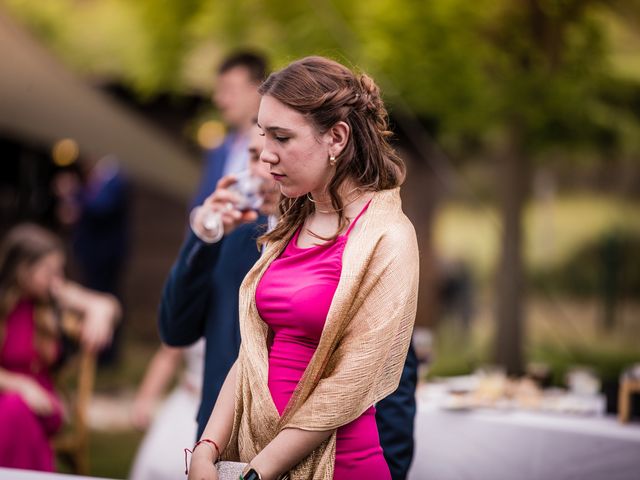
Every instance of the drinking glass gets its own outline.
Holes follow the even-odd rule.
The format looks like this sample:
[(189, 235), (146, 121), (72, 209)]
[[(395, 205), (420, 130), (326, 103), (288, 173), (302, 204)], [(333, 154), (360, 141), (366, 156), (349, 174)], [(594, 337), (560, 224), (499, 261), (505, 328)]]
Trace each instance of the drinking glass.
[(228, 187), (228, 190), (234, 192), (240, 197), (240, 201), (234, 205), (239, 211), (257, 210), (262, 206), (263, 198), (260, 192), (265, 179), (252, 174), (250, 170), (245, 170), (233, 175), (235, 176), (236, 182)]
[[(262, 178), (252, 174), (249, 170), (245, 170), (232, 175), (236, 178), (236, 182), (226, 188), (238, 196), (238, 200), (232, 204), (227, 204), (224, 210), (228, 211), (234, 208), (242, 212), (259, 209), (263, 202), (263, 198), (260, 193), (262, 185), (264, 181)], [(207, 211), (203, 219), (203, 226), (212, 236), (220, 239), (223, 233), (222, 216), (222, 212), (218, 211)]]

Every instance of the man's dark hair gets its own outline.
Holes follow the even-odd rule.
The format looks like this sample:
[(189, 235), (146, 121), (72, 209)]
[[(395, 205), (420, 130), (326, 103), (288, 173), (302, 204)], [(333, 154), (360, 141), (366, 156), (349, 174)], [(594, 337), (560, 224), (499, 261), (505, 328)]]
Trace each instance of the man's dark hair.
[(256, 83), (260, 83), (266, 78), (267, 72), (267, 62), (265, 57), (261, 54), (255, 52), (245, 51), (241, 51), (227, 56), (223, 62), (219, 65), (217, 73), (220, 75), (225, 73), (236, 67), (246, 68), (252, 81)]

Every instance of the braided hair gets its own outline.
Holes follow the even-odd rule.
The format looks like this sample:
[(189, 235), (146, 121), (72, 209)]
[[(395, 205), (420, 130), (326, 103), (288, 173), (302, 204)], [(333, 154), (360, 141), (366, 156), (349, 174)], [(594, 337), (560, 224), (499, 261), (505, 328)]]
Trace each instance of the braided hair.
[[(361, 190), (377, 191), (395, 188), (403, 182), (406, 172), (404, 163), (388, 142), (393, 133), (389, 130), (388, 114), (381, 97), (380, 90), (371, 77), (363, 73), (356, 73), (338, 62), (319, 56), (311, 56), (293, 62), (283, 69), (273, 73), (259, 86), (259, 93), (264, 96), (270, 96), (307, 117), (319, 134), (323, 134), (339, 122), (344, 122), (350, 126), (349, 138), (345, 147), (336, 159), (336, 170), (327, 188), (333, 207), (339, 213), (339, 226), (333, 240), (348, 222), (343, 213), (343, 203), (338, 193), (338, 189), (346, 179), (351, 178)], [(295, 198), (283, 197), (280, 203), (281, 220), (273, 231), (261, 237), (260, 242), (274, 241), (286, 237), (312, 213), (314, 208), (307, 195)]]

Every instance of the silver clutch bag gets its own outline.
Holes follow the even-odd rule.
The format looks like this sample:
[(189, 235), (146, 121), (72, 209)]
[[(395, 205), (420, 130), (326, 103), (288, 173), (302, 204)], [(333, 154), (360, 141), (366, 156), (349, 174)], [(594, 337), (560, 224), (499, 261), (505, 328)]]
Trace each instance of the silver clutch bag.
[(219, 480), (238, 480), (243, 470), (247, 464), (241, 462), (223, 461), (219, 461), (216, 465), (219, 477)]

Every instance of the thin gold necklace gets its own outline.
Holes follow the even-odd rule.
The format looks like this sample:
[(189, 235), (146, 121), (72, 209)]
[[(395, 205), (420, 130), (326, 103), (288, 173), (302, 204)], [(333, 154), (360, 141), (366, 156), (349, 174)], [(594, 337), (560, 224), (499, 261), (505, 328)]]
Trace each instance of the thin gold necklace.
[[(354, 198), (347, 203), (343, 204), (342, 208), (338, 209), (326, 210), (319, 209), (317, 206), (317, 201), (312, 198), (309, 193), (306, 194), (308, 199), (313, 203), (316, 211), (320, 213), (336, 213), (343, 210), (350, 205), (360, 198), (365, 192), (364, 190)], [(356, 187), (349, 192), (348, 192), (347, 196), (360, 188), (361, 187)]]

